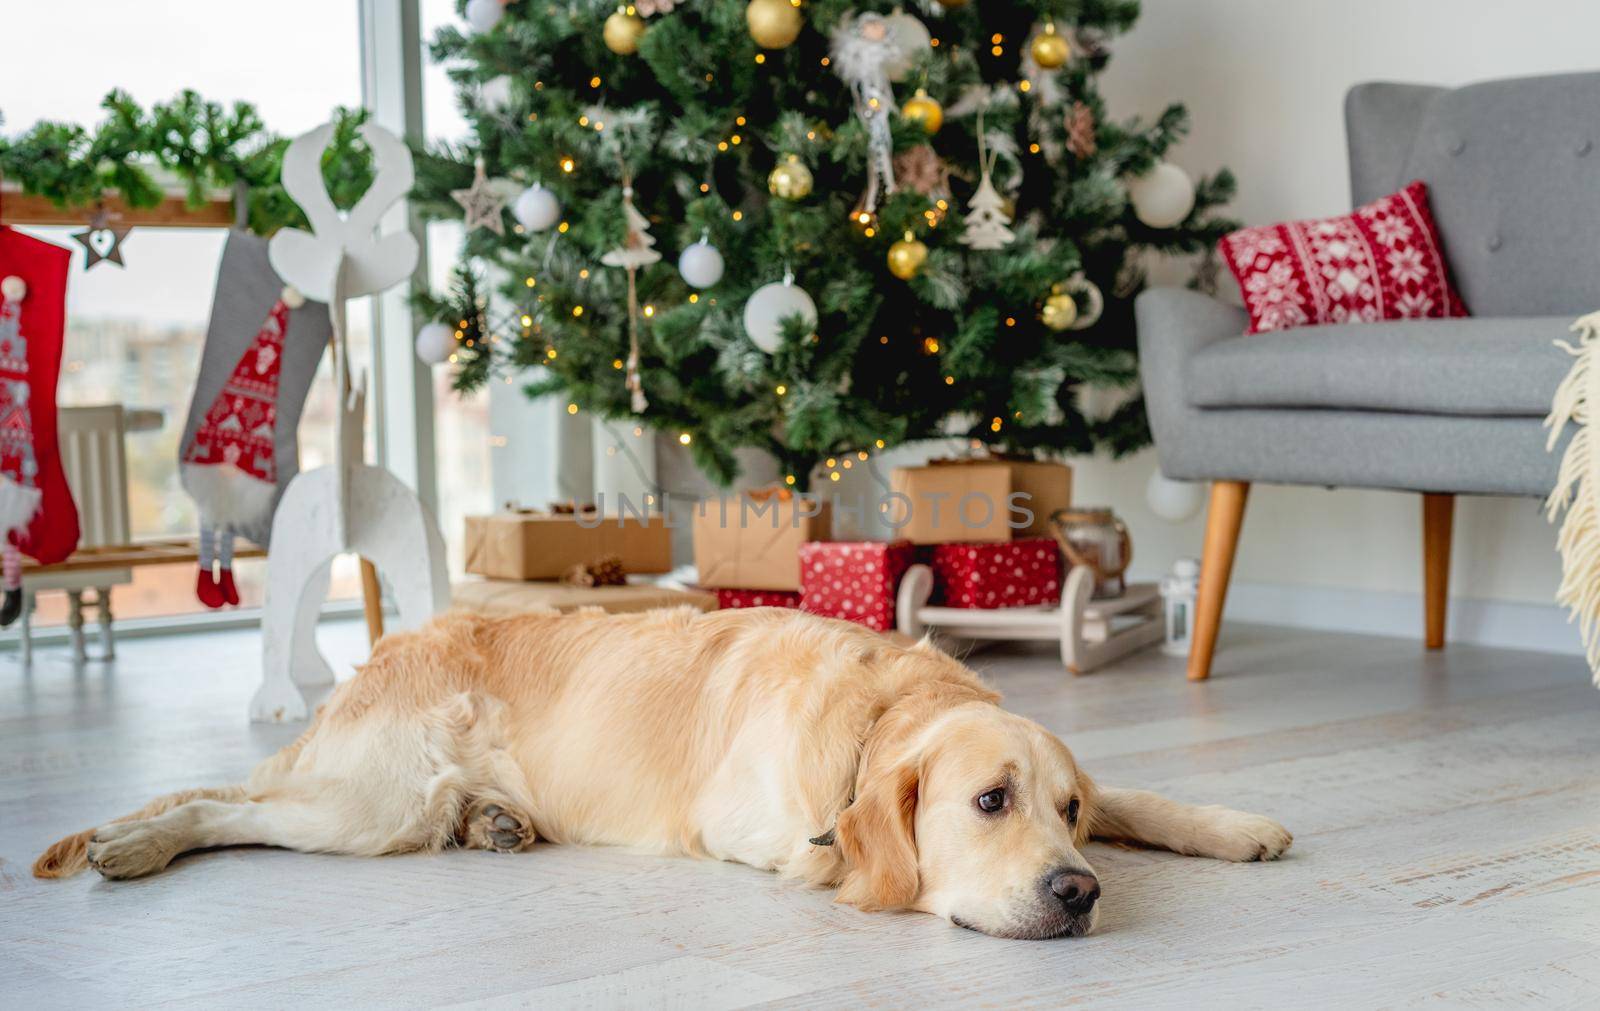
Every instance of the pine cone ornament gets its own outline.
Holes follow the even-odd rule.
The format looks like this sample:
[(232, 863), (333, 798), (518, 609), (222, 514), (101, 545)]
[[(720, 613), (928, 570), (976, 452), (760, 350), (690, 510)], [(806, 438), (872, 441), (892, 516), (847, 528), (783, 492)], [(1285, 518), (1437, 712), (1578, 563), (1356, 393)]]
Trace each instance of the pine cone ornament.
[(589, 564), (588, 571), (593, 581), (591, 585), (600, 586), (625, 585), (626, 581), (626, 573), (620, 555), (606, 555), (598, 558)]
[(561, 582), (567, 585), (587, 588), (594, 587), (626, 585), (626, 573), (620, 556), (612, 554), (601, 556), (587, 563), (580, 563), (573, 566), (561, 577)]
[(949, 196), (949, 170), (943, 160), (930, 145), (923, 144), (904, 150), (894, 156), (892, 165), (895, 179), (900, 186), (911, 189), (931, 198)]
[(1066, 145), (1068, 151), (1075, 157), (1081, 160), (1091, 157), (1097, 150), (1095, 135), (1096, 127), (1094, 116), (1090, 107), (1082, 102), (1074, 102), (1072, 108), (1066, 115), (1065, 124), (1068, 135)]

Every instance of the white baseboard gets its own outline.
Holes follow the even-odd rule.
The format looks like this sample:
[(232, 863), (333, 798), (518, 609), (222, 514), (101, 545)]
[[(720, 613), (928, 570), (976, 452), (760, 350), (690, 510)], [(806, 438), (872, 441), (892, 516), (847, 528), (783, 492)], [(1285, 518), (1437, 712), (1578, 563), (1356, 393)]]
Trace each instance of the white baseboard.
[[(1413, 638), (1422, 637), (1422, 602), (1419, 594), (1387, 591), (1366, 591), (1306, 586), (1290, 586), (1244, 582), (1230, 586), (1224, 618), (1231, 620), (1321, 630)], [(1576, 624), (1568, 624), (1565, 611), (1552, 604), (1452, 598), (1447, 619), (1447, 638), (1451, 642), (1581, 656), (1582, 646)]]

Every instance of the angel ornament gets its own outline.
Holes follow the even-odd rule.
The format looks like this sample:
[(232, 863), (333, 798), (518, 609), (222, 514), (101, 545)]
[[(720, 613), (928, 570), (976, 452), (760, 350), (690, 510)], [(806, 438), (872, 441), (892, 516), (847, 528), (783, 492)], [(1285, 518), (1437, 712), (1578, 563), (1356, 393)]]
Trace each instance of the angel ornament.
[(837, 75), (851, 87), (856, 111), (868, 132), (868, 185), (860, 204), (861, 211), (871, 215), (875, 210), (880, 196), (894, 194), (896, 187), (892, 161), (892, 140), (889, 118), (896, 110), (888, 71), (903, 54), (885, 18), (879, 14), (865, 13), (851, 19), (845, 18), (834, 31), (831, 40), (832, 65)]
[(625, 384), (631, 395), (631, 409), (636, 413), (643, 413), (648, 407), (640, 372), (640, 355), (638, 329), (638, 303), (636, 279), (638, 270), (660, 261), (661, 255), (654, 247), (655, 241), (648, 231), (648, 221), (634, 206), (631, 176), (625, 176), (622, 193), (626, 231), (623, 245), (604, 254), (601, 259), (602, 264), (626, 269), (628, 285), (628, 314), (630, 349), (626, 365)]

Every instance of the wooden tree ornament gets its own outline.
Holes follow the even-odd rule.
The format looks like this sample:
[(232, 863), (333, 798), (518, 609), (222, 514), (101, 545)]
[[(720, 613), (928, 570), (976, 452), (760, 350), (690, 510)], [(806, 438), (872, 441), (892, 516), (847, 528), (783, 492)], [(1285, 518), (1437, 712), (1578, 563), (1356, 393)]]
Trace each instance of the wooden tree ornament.
[(341, 217), (326, 189), (319, 163), (335, 127), (329, 122), (292, 141), (283, 158), (282, 183), (310, 221), (312, 233), (287, 227), (273, 237), (268, 252), (275, 271), (311, 299), (328, 302), (332, 323), (336, 388), (341, 399), (333, 465), (298, 474), (285, 490), (274, 520), (263, 621), (263, 680), (251, 703), (251, 719), (276, 722), (306, 719), (309, 709), (302, 689), (332, 684), (333, 672), (315, 645), (315, 625), (334, 556), (355, 552), (387, 574), (396, 597), (400, 628), (416, 628), (450, 604), (444, 544), (435, 520), (413, 491), (387, 470), (363, 461), (366, 375), (353, 379), (348, 350), (346, 300), (379, 292), (405, 280), (415, 268), (420, 250), (409, 232), (378, 236), (381, 215), (412, 188), (413, 168), (410, 152), (394, 135), (370, 122), (359, 127), (374, 156), (375, 178), (368, 191), (348, 214)]

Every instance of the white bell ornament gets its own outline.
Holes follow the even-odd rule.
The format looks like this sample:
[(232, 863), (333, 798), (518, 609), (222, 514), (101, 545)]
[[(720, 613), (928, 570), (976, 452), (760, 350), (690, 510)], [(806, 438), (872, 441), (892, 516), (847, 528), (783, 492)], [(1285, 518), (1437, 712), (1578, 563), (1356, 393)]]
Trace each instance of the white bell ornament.
[(418, 358), (430, 366), (442, 364), (447, 361), (454, 350), (456, 343), (453, 330), (445, 324), (438, 322), (431, 322), (420, 328), (415, 341), (415, 348)]
[(469, 0), (465, 9), (465, 17), (472, 30), (477, 33), (485, 33), (493, 29), (498, 23), (503, 15), (505, 6), (503, 0)]
[(513, 205), (512, 212), (515, 219), (527, 232), (543, 232), (557, 223), (561, 214), (560, 202), (553, 193), (537, 183), (522, 191)]
[(1160, 229), (1172, 228), (1186, 219), (1195, 206), (1195, 184), (1183, 169), (1169, 162), (1158, 162), (1150, 171), (1126, 181), (1126, 189), (1136, 217), (1147, 226)]
[(745, 306), (743, 314), (744, 327), (752, 342), (763, 351), (770, 354), (777, 352), (782, 342), (783, 321), (794, 316), (801, 316), (807, 328), (816, 326), (817, 316), (814, 301), (806, 291), (793, 283), (793, 273), (786, 273), (783, 281), (766, 284), (752, 293)]
[(718, 283), (724, 275), (725, 267), (724, 259), (719, 250), (708, 242), (708, 238), (703, 234), (699, 241), (684, 249), (678, 261), (678, 269), (685, 282), (692, 287), (700, 289), (710, 288)]
[(1156, 516), (1169, 522), (1178, 523), (1188, 520), (1199, 512), (1203, 503), (1202, 487), (1199, 483), (1176, 481), (1168, 478), (1158, 470), (1153, 472), (1147, 484), (1146, 493), (1147, 505)]

